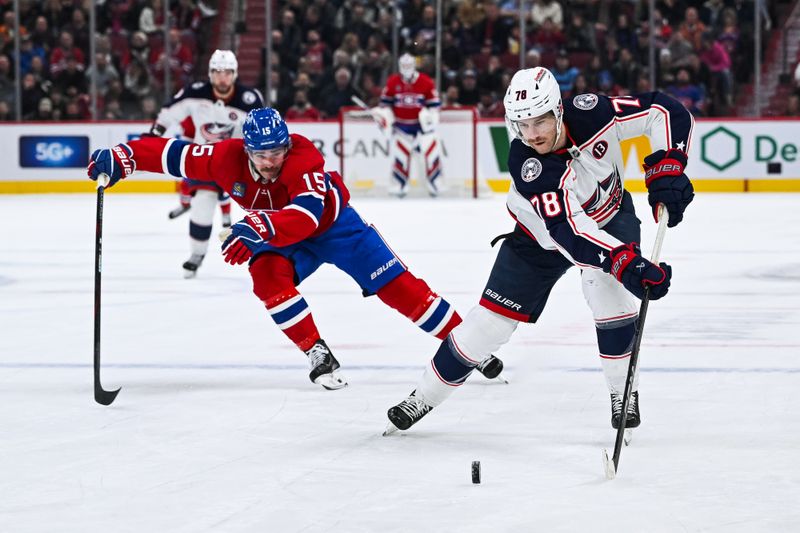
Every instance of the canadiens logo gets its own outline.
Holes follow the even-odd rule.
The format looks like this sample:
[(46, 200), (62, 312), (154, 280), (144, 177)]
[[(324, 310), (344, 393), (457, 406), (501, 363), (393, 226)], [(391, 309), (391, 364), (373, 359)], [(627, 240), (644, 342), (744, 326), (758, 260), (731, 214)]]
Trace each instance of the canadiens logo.
[(527, 182), (531, 182), (537, 178), (541, 174), (542, 168), (542, 164), (538, 159), (534, 158), (529, 158), (523, 163), (521, 171), (521, 177), (523, 181)]
[(591, 110), (596, 106), (598, 102), (598, 98), (596, 94), (586, 93), (575, 96), (573, 100), (573, 105), (578, 108), (582, 110)]
[(235, 197), (244, 198), (246, 191), (246, 185), (241, 182), (235, 182), (232, 188), (231, 195)]
[(600, 159), (607, 153), (608, 145), (606, 141), (601, 140), (594, 144), (592, 149), (592, 153), (596, 159)]

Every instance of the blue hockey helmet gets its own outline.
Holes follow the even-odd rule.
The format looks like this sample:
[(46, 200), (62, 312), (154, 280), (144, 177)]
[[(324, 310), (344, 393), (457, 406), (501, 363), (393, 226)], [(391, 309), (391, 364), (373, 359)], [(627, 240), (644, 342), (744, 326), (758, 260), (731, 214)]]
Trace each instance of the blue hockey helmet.
[(269, 150), (290, 145), (290, 139), (287, 126), (285, 122), (278, 111), (272, 108), (258, 108), (250, 111), (246, 117), (242, 129), (245, 148), (249, 151), (256, 151)]

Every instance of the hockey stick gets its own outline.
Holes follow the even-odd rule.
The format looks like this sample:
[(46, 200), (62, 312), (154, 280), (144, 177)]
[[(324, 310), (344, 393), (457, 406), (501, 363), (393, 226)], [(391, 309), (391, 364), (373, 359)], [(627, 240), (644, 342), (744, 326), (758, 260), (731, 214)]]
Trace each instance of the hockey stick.
[(351, 99), (353, 103), (357, 104), (356, 105), (364, 110), (368, 110), (370, 109), (368, 105), (356, 95), (352, 95)]
[(97, 192), (95, 252), (94, 310), (94, 398), (97, 403), (107, 406), (113, 402), (120, 390), (108, 391), (103, 389), (100, 379), (100, 359), (101, 353), (100, 349), (101, 317), (101, 282), (102, 260), (102, 237), (104, 194), (104, 190), (109, 182), (109, 176), (101, 175), (98, 179)]
[[(619, 426), (617, 430), (613, 457), (611, 461), (605, 448), (603, 452), (603, 460), (606, 477), (610, 480), (614, 479), (617, 472), (625, 434), (627, 414), (631, 396), (631, 391), (638, 362), (638, 358), (649, 301), (649, 288), (645, 288), (644, 296), (642, 299), (639, 313), (638, 324), (633, 343), (628, 369)], [(659, 222), (651, 259), (651, 263), (658, 264), (660, 254), (667, 227), (668, 217), (664, 204), (658, 204), (657, 215)]]

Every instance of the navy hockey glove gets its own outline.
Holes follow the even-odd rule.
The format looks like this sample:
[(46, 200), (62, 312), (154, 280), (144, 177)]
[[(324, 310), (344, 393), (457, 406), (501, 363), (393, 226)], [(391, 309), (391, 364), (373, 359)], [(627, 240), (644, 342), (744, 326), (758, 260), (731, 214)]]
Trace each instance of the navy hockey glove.
[(259, 246), (274, 237), (274, 229), (268, 215), (263, 212), (250, 212), (241, 220), (231, 226), (230, 233), (222, 244), (222, 251), (225, 262), (234, 265), (242, 264), (248, 261)]
[(643, 299), (645, 287), (650, 287), (650, 299), (656, 300), (667, 294), (670, 284), (672, 268), (664, 262), (657, 266), (642, 256), (637, 243), (630, 243), (613, 249), (608, 257), (603, 261), (602, 266), (604, 271), (612, 274), (628, 290), (638, 298)]
[(107, 175), (109, 179), (108, 187), (112, 186), (121, 179), (128, 176), (134, 172), (136, 167), (135, 162), (132, 157), (133, 153), (131, 149), (125, 144), (119, 144), (109, 149), (99, 149), (94, 151), (91, 156), (87, 171), (89, 178), (95, 181), (103, 174)]
[(694, 197), (694, 191), (691, 182), (684, 172), (688, 160), (685, 152), (676, 149), (658, 150), (644, 159), (645, 181), (648, 191), (648, 202), (652, 207), (654, 219), (658, 222), (657, 217), (657, 204), (664, 203), (669, 215), (668, 227), (673, 227), (682, 221), (684, 211)]

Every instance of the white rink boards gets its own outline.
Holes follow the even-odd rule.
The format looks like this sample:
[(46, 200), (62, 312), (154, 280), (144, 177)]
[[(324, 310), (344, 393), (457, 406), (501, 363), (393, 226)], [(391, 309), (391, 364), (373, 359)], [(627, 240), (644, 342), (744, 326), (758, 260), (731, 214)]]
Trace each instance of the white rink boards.
[[(0, 196), (0, 355), (0, 530), (13, 532), (158, 531), (186, 532), (629, 531), (779, 532), (797, 529), (800, 488), (800, 366), (797, 327), (800, 322), (800, 228), (794, 195), (699, 195), (681, 226), (668, 230), (661, 257), (675, 267), (671, 294), (650, 306), (640, 361), (643, 424), (623, 453), (617, 480), (605, 481), (600, 450), (613, 445), (608, 398), (596, 355), (595, 334), (573, 270), (557, 285), (540, 324), (523, 326), (498, 354), (507, 364), (508, 387), (475, 377), (408, 433), (383, 439), (386, 409), (407, 395), (438, 344), (374, 298), (364, 299), (355, 284), (335, 269), (323, 267), (301, 287), (323, 335), (343, 365), (350, 387), (327, 393), (308, 382), (305, 358), (285, 339), (252, 294), (247, 268), (226, 266), (213, 250), (196, 280), (182, 280), (179, 267), (188, 255), (187, 219), (166, 220), (174, 195), (107, 195), (106, 202), (103, 313), (103, 384), (123, 390), (110, 408), (94, 404), (91, 392), (94, 195)], [(483, 200), (355, 199), (357, 210), (378, 228), (411, 269), (465, 313), (477, 300), (495, 256), (488, 241), (512, 227), (501, 196)], [(642, 194), (634, 197), (644, 225), (643, 248), (649, 253), (655, 229)], [(470, 483), (470, 463), (481, 460), (482, 484)]]

